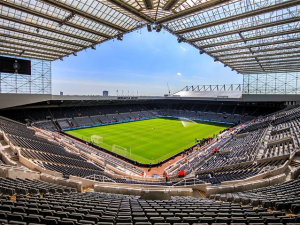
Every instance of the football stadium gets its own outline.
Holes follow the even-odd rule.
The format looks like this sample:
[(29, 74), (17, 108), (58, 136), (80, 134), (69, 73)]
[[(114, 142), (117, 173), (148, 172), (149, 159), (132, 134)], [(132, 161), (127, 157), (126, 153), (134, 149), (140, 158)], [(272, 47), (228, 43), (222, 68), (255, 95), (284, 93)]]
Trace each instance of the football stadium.
[[(27, 225), (43, 224), (50, 225), (70, 224), (129, 225), (288, 225), (300, 224), (300, 60), (299, 42), (300, 0), (135, 0), (129, 1), (115, 0), (0, 0), (0, 223)], [(183, 53), (188, 48), (198, 53), (196, 58), (207, 59), (199, 68), (210, 83), (198, 82), (196, 74), (191, 81), (183, 78), (184, 74), (178, 73), (180, 88), (170, 91), (169, 84), (173, 80), (162, 71), (154, 78), (168, 84), (166, 94), (155, 94), (155, 87), (148, 79), (154, 71), (162, 69), (161, 62), (170, 67), (181, 62), (177, 61), (155, 59), (154, 67), (150, 58), (141, 59), (152, 66), (145, 70), (149, 76), (140, 76), (143, 91), (154, 94), (124, 94), (124, 90), (103, 91), (103, 95), (92, 95), (89, 91), (99, 71), (89, 71), (89, 61), (94, 57), (93, 52), (105, 52), (108, 43), (124, 51), (120, 44), (131, 38), (136, 45), (133, 33), (142, 35), (142, 31), (169, 39), (170, 44), (175, 39)], [(69, 81), (66, 70), (82, 74), (81, 82), (64, 82), (66, 88), (72, 89), (74, 94), (54, 94), (53, 87), (59, 83), (57, 76)], [(115, 84), (121, 86), (136, 85), (136, 81), (122, 73), (115, 77), (111, 73), (118, 69), (116, 65), (109, 68)], [(180, 58), (190, 60), (191, 64), (185, 62), (183, 66), (187, 69), (196, 65), (190, 52)], [(71, 71), (67, 65), (74, 57), (87, 65), (83, 70), (74, 62)], [(162, 52), (156, 44), (144, 43), (148, 51)], [(101, 76), (103, 85), (109, 89), (110, 83)], [(110, 56), (98, 60), (109, 65)], [(226, 80), (235, 81), (226, 84), (220, 83), (227, 73)], [(82, 94), (77, 87), (78, 83), (86, 92)], [(210, 75), (211, 70), (218, 75), (217, 79)], [(130, 51), (124, 55), (130, 60)], [(140, 61), (135, 61), (135, 67), (139, 67)], [(215, 63), (213, 68), (208, 66)]]

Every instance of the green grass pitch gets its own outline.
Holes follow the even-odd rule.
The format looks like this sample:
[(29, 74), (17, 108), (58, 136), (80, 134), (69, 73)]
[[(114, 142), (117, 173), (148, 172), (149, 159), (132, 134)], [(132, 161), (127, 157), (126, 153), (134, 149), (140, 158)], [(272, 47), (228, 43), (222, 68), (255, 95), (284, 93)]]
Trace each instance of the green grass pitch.
[(211, 137), (215, 134), (219, 134), (220, 131), (229, 126), (225, 124), (192, 122), (184, 121), (178, 119), (158, 118), (154, 119), (144, 120), (118, 124), (110, 125), (66, 131), (66, 133), (89, 142), (91, 141), (91, 136), (96, 135), (96, 138), (92, 138), (94, 144), (119, 154), (136, 161), (147, 164), (151, 163), (153, 164), (172, 156), (195, 144), (195, 138), (199, 139)]

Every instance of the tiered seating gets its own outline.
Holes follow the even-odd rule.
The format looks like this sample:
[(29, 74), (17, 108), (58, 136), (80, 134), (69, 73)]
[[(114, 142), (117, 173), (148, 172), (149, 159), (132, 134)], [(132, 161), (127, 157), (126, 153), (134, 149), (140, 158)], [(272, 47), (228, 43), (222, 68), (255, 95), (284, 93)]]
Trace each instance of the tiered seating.
[(94, 125), (94, 122), (88, 117), (74, 117), (74, 119), (73, 119), (76, 123), (78, 126), (87, 126)]
[(298, 107), (293, 109), (285, 111), (284, 111), (278, 114), (276, 114), (276, 119), (272, 121), (272, 125), (274, 126), (286, 123), (286, 122), (299, 118), (300, 114), (300, 107)]
[[(22, 155), (23, 153), (25, 157), (36, 160), (37, 161), (48, 162), (52, 164), (54, 163), (57, 164), (63, 164), (72, 167), (82, 167), (87, 169), (96, 170), (96, 171), (99, 170), (99, 167), (95, 166), (95, 165), (83, 160), (80, 156), (78, 159), (74, 159), (73, 157), (65, 157), (62, 153), (61, 155), (57, 154), (58, 155), (49, 154), (37, 151), (29, 151), (25, 149), (22, 149)], [(54, 165), (57, 166), (59, 165)]]
[[(245, 174), (240, 176), (239, 173), (235, 174), (232, 170), (233, 175), (227, 176), (227, 171), (223, 174), (219, 174), (225, 177), (215, 179), (217, 178), (209, 171), (217, 168), (218, 173), (222, 171), (221, 167), (233, 165), (237, 165), (244, 162), (253, 162), (255, 165), (255, 160), (263, 158), (270, 158), (278, 156), (292, 154), (299, 146), (298, 121), (300, 117), (300, 107), (295, 109), (280, 112), (280, 113), (271, 115), (265, 118), (258, 118), (254, 123), (249, 123), (238, 132), (237, 135), (233, 135), (231, 140), (227, 141), (224, 145), (217, 147), (218, 152), (213, 155), (206, 150), (206, 154), (198, 155), (201, 157), (195, 157), (189, 164), (185, 164), (180, 168), (191, 170), (193, 165), (200, 165), (197, 171), (203, 171), (203, 174), (198, 176), (199, 179), (216, 184), (226, 180), (243, 179), (258, 174), (262, 168), (249, 171), (248, 169)], [(206, 162), (205, 159), (210, 155), (212, 155)]]
[(204, 163), (206, 158), (212, 155), (212, 151), (216, 148), (218, 148), (228, 141), (228, 138), (223, 138), (225, 139), (222, 139), (218, 142), (214, 144), (215, 145), (209, 147), (205, 150), (203, 149), (199, 151), (201, 152), (195, 151), (190, 155), (188, 156), (193, 159), (187, 163), (184, 163), (179, 167), (175, 170), (174, 170), (171, 168), (170, 167), (171, 171), (173, 170), (172, 174), (174, 175), (176, 173), (177, 175), (177, 171), (183, 170), (187, 173), (191, 171), (195, 168)]
[(53, 123), (52, 121), (42, 121), (38, 122), (35, 122), (33, 125), (38, 128), (47, 129), (45, 130), (53, 131), (53, 132), (57, 130), (57, 129)]
[(110, 120), (109, 119), (109, 118), (104, 115), (100, 115), (98, 120), (99, 120), (103, 123), (108, 123), (112, 121)]
[(32, 160), (39, 165), (46, 168), (51, 170), (60, 172), (64, 175), (69, 175), (80, 176), (84, 177), (93, 174), (102, 174), (104, 168), (98, 165), (92, 163), (88, 161), (80, 155), (72, 153), (71, 150), (68, 151), (64, 148), (55, 142), (51, 142), (42, 138), (35, 136), (35, 131), (26, 128), (26, 126), (3, 119), (0, 119), (0, 127), (6, 134), (12, 143), (12, 144), (21, 148), (21, 154), (25, 157)]
[(132, 115), (134, 119), (141, 118), (142, 117), (140, 113), (138, 112), (131, 112)]
[(99, 112), (99, 108), (98, 108), (94, 106), (89, 106), (87, 107), (76, 107), (76, 111), (77, 111), (79, 116), (84, 116), (97, 115)]
[(90, 164), (90, 163), (82, 165), (82, 164), (77, 166), (73, 161), (72, 163), (74, 164), (68, 164), (64, 163), (63, 165), (59, 164), (56, 164), (44, 162), (39, 165), (41, 165), (47, 169), (50, 170), (59, 172), (63, 174), (65, 175), (63, 176), (70, 175), (81, 177), (86, 177), (92, 175), (100, 175), (104, 176), (103, 172), (102, 174), (103, 169), (100, 169), (95, 166), (91, 166), (94, 164)]
[(68, 121), (68, 120), (72, 120), (70, 119), (59, 119), (61, 120), (57, 120), (57, 121), (61, 128), (62, 129), (70, 128), (71, 126)]
[[(249, 204), (249, 203), (255, 207), (259, 205), (265, 208), (270, 208), (274, 210), (285, 210), (295, 214), (300, 213), (300, 180), (290, 180), (290, 181), (272, 186), (256, 189), (249, 191), (243, 192), (239, 192), (232, 194), (230, 193), (222, 195), (221, 196), (224, 200), (244, 204)], [(209, 198), (213, 199), (216, 198), (216, 195), (213, 195)]]
[(93, 122), (93, 123), (97, 125), (97, 124), (101, 124), (102, 122), (99, 115), (95, 115), (97, 116), (91, 116), (90, 118)]
[(160, 200), (143, 200), (136, 196), (128, 196), (124, 195), (88, 192), (81, 194), (71, 193), (47, 195), (42, 198), (38, 197), (32, 198), (17, 198), (17, 201), (4, 200), (0, 202), (0, 221), (4, 223), (15, 224), (52, 224), (74, 224), (125, 225), (155, 225), (162, 224), (166, 225), (181, 224), (187, 225), (200, 223), (203, 224), (211, 224), (215, 223), (220, 224), (251, 224), (256, 223), (267, 224), (273, 222), (285, 224), (288, 220), (291, 223), (299, 222), (299, 216), (288, 217), (284, 212), (268, 212), (266, 208), (261, 208), (255, 209), (251, 206), (245, 206), (212, 200), (189, 197), (174, 197), (170, 200), (158, 201)]
[(21, 179), (17, 178), (18, 179), (4, 178), (0, 178), (1, 193), (3, 197), (4, 196), (6, 195), (11, 196), (15, 195), (20, 196), (25, 195), (23, 196), (29, 195), (34, 196), (42, 194), (66, 193), (73, 192), (77, 192), (76, 189), (63, 186), (55, 184), (52, 184), (38, 180)]
[(220, 148), (218, 150), (220, 153), (213, 156), (205, 163), (197, 170), (204, 170), (236, 164), (244, 162), (252, 161), (254, 160), (259, 146), (263, 137), (264, 133), (264, 129), (260, 129), (249, 133), (246, 135), (236, 136)]
[(253, 163), (251, 164), (249, 163), (245, 165), (237, 166), (226, 168), (216, 169), (208, 171), (204, 171), (197, 174), (197, 178), (213, 185), (219, 185), (221, 182), (235, 180), (241, 180), (254, 176), (263, 172), (269, 171), (278, 167), (282, 166), (287, 160), (287, 157), (286, 159), (276, 160), (267, 161), (258, 163)]
[(76, 147), (82, 151), (92, 154), (92, 153), (98, 156), (104, 161), (108, 164), (116, 168), (120, 168), (123, 169), (125, 168), (130, 170), (134, 172), (139, 175), (143, 172), (144, 172), (143, 170), (136, 167), (131, 164), (117, 158), (113, 157), (110, 155), (94, 148), (86, 145), (80, 142), (73, 142), (73, 143)]
[(288, 138), (292, 136), (291, 135), (290, 129), (285, 129), (277, 130), (276, 128), (274, 129), (273, 130), (271, 134), (270, 141), (276, 141), (284, 138)]
[(65, 149), (57, 144), (58, 143), (52, 142), (48, 142), (40, 137), (40, 140), (36, 140), (30, 139), (30, 137), (25, 138), (21, 136), (9, 135), (10, 139), (15, 146), (17, 146), (33, 150), (38, 151), (44, 152), (45, 154), (58, 155), (76, 159), (80, 160), (82, 159), (79, 155), (72, 154), (64, 150)]
[(124, 120), (134, 119), (134, 117), (129, 113), (120, 113), (120, 115), (123, 119)]
[(264, 153), (261, 158), (268, 158), (283, 155), (292, 153), (294, 149), (294, 146), (292, 141), (285, 141), (287, 142), (282, 142), (279, 144), (269, 144), (267, 148), (265, 149)]
[(300, 119), (298, 118), (297, 118), (294, 120), (290, 122), (292, 123), (288, 124), (291, 128), (291, 135), (294, 141), (295, 148), (299, 148), (300, 144), (300, 133), (298, 132), (300, 129)]
[(270, 125), (272, 128), (266, 147), (261, 155), (261, 158), (266, 158), (281, 155), (293, 153), (295, 150), (299, 148), (299, 131), (298, 127), (299, 119), (300, 115), (299, 108), (295, 108), (295, 109), (284, 111), (272, 117), (268, 118)]
[(153, 115), (151, 112), (152, 111), (142, 111), (141, 114), (142, 112), (144, 116), (149, 118), (154, 116)]
[(225, 115), (222, 113), (211, 112), (197, 111), (189, 111), (170, 109), (164, 109), (162, 110), (158, 110), (158, 114), (164, 116), (169, 116), (186, 117), (192, 119), (196, 119), (212, 121), (216, 121), (232, 123), (238, 123), (248, 121), (254, 119), (255, 117), (248, 116), (248, 117), (236, 114), (234, 115)]
[[(120, 104), (112, 102), (107, 103), (98, 101), (89, 101), (89, 103), (78, 101), (75, 106), (69, 106), (68, 103), (62, 103), (57, 107), (53, 107), (53, 104), (48, 108), (44, 106), (40, 108), (29, 109), (7, 110), (1, 112), (1, 115), (24, 123), (26, 118), (34, 122), (43, 121), (51, 117), (54, 121), (62, 119), (78, 117), (89, 117), (97, 115), (116, 114), (116, 113), (143, 112), (140, 114), (148, 118), (152, 114), (151, 111), (167, 109), (184, 112), (188, 112), (203, 113), (203, 116), (199, 116), (198, 119), (213, 119), (208, 116), (211, 115), (220, 121), (238, 123), (247, 121), (262, 115), (266, 115), (282, 108), (280, 105), (276, 106), (259, 106), (255, 105), (251, 106), (242, 104), (236, 105), (236, 103), (220, 102), (184, 101), (175, 101), (165, 99), (167, 100), (161, 100), (145, 102), (146, 101), (126, 104)], [(227, 116), (221, 115), (225, 112)]]
[[(65, 118), (65, 116), (62, 110), (60, 109), (62, 108), (48, 108), (49, 112), (49, 113), (48, 117), (49, 115), (54, 119)], [(37, 111), (36, 109), (35, 111)]]
[(114, 114), (114, 118), (118, 121), (123, 121), (124, 119), (118, 114)]
[(117, 122), (118, 121), (116, 117), (115, 118), (115, 114), (107, 114), (106, 117), (107, 117), (109, 122)]
[(244, 133), (250, 132), (266, 128), (270, 126), (270, 122), (267, 118), (266, 120), (259, 121), (256, 123), (251, 124), (244, 129), (240, 132), (241, 134)]
[[(239, 179), (244, 179), (258, 174), (262, 172), (267, 168), (274, 168), (278, 162), (252, 163), (259, 158), (258, 149), (260, 153), (264, 151), (262, 158), (265, 158), (288, 154), (292, 153), (297, 148), (295, 142), (299, 144), (297, 135), (298, 121), (300, 114), (300, 109), (294, 109), (264, 118), (259, 118), (244, 129), (236, 135), (229, 136), (221, 140), (212, 147), (207, 149), (201, 154), (195, 154), (194, 158), (186, 163), (177, 166), (176, 169), (185, 170), (188, 172), (200, 166), (197, 177), (199, 179), (214, 184), (218, 184), (223, 181)], [(85, 158), (57, 144), (35, 136), (33, 131), (28, 129), (24, 126), (3, 119), (0, 122), (0, 127), (7, 135), (10, 141), (21, 149), (21, 154), (44, 168), (60, 172), (66, 175), (74, 175), (84, 177), (94, 175), (103, 175), (104, 167), (89, 161)], [(148, 117), (154, 115), (168, 115), (181, 116), (191, 118), (203, 118), (217, 120), (223, 117), (224, 113), (208, 112), (217, 110), (215, 106), (204, 107), (203, 112), (193, 111), (193, 106), (189, 105), (190, 111), (181, 110), (181, 104), (173, 104), (172, 109), (158, 110), (154, 111), (155, 114), (144, 109), (142, 111), (118, 114), (117, 107), (112, 107), (117, 113), (95, 116), (75, 117), (69, 120), (63, 119), (57, 122), (62, 126), (76, 126), (90, 123), (94, 124), (97, 121), (102, 123), (114, 121), (123, 120), (126, 116), (134, 118)], [(134, 166), (110, 155), (81, 143), (75, 142), (75, 147), (90, 154), (94, 154), (105, 165), (110, 165), (124, 174), (133, 175), (140, 175), (144, 171)], [(262, 149), (262, 140), (267, 132), (272, 132), (266, 149)], [(128, 181), (125, 179), (112, 179), (116, 182), (123, 183), (130, 183), (149, 184), (144, 182), (132, 181)], [(67, 116), (75, 116), (74, 111), (71, 110), (64, 113)], [(214, 148), (218, 148), (218, 153), (211, 155)], [(163, 182), (160, 182), (155, 185), (170, 185)], [(82, 109), (84, 114), (88, 111), (87, 110)], [(132, 110), (124, 107), (123, 110)], [(80, 112), (77, 108), (75, 112)], [(211, 170), (216, 170), (212, 174)], [(247, 163), (242, 165), (239, 163)]]

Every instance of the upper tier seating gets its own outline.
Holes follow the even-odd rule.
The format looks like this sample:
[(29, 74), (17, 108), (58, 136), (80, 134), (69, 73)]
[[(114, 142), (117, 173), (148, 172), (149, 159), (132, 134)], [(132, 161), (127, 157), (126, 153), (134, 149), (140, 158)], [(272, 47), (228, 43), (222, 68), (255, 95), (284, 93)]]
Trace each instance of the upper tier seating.
[(86, 117), (74, 117), (73, 121), (76, 122), (77, 126), (87, 126), (94, 125), (94, 122), (90, 119), (92, 118)]
[[(70, 107), (66, 102), (65, 106), (63, 102), (60, 106), (56, 107), (49, 106), (49, 108), (42, 107), (42, 108), (11, 110), (7, 110), (0, 112), (4, 116), (24, 123), (26, 118), (34, 122), (41, 121), (51, 118), (55, 121), (56, 120), (68, 118), (72, 119), (75, 117), (87, 117), (111, 114), (116, 114), (120, 116), (117, 120), (119, 121), (123, 118), (122, 113), (138, 112), (142, 115), (139, 117), (152, 117), (152, 111), (168, 109), (173, 110), (177, 115), (180, 111), (181, 116), (188, 115), (188, 111), (194, 114), (189, 116), (192, 117), (196, 113), (198, 113), (198, 119), (212, 119), (225, 122), (232, 122), (237, 123), (247, 121), (261, 115), (263, 116), (281, 109), (282, 106), (269, 106), (247, 105), (223, 102), (210, 102), (188, 101), (177, 102), (165, 100), (157, 100), (159, 101), (143, 102), (139, 102), (128, 104), (111, 104), (113, 103), (104, 104), (96, 101), (91, 105), (86, 106), (84, 102), (76, 104), (77, 106)], [(131, 119), (138, 116), (130, 115)], [(106, 123), (106, 121), (102, 121), (101, 123)], [(126, 116), (125, 120), (129, 118)]]
[(38, 128), (42, 128), (50, 131), (54, 131), (53, 132), (57, 130), (56, 126), (54, 125), (52, 121), (42, 121), (38, 122), (35, 122), (33, 125)]

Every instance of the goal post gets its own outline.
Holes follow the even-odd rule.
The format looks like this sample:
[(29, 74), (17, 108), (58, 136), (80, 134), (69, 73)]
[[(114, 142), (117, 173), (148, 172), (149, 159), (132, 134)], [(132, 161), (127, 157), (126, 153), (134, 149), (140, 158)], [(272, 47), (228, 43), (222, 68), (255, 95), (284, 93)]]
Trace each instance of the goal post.
[(116, 153), (125, 157), (132, 160), (147, 163), (153, 163), (153, 159), (151, 160), (145, 158), (141, 156), (134, 154), (131, 150), (131, 146), (126, 147), (128, 148), (118, 145), (114, 144), (112, 147), (112, 152)]
[(186, 127), (196, 124), (198, 124), (194, 121), (186, 118), (179, 117), (178, 119), (181, 121), (183, 126)]
[(127, 148), (123, 147), (119, 145), (114, 144), (112, 147), (112, 152), (113, 152), (126, 157), (130, 155), (127, 154), (129, 153)]
[(98, 145), (103, 143), (103, 137), (96, 135), (92, 135), (91, 138), (91, 142), (94, 144)]

